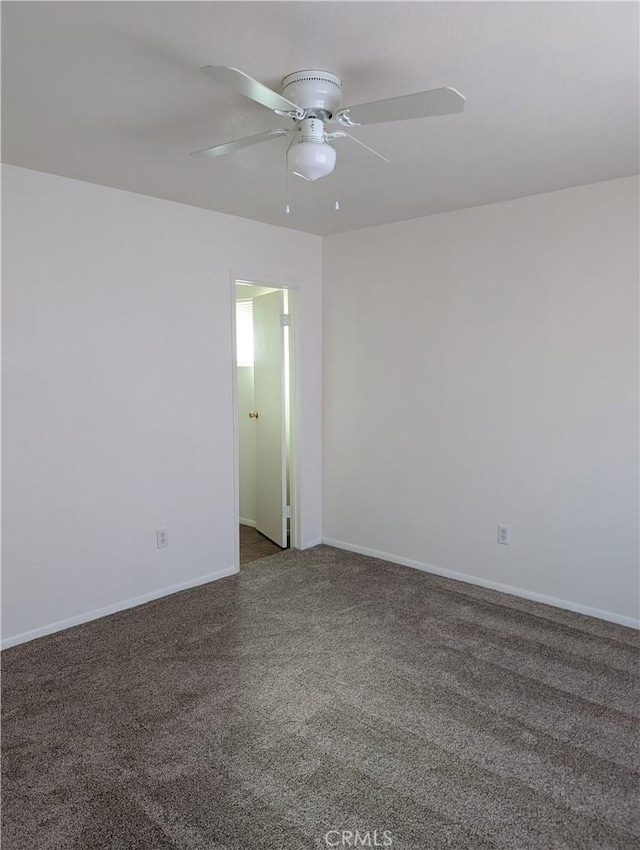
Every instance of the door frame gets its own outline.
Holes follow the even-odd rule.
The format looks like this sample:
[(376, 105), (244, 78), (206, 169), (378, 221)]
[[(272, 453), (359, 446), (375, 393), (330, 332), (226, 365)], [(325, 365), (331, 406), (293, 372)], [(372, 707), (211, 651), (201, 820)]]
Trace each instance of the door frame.
[(290, 548), (299, 549), (301, 540), (301, 510), (302, 496), (300, 480), (300, 432), (299, 301), (300, 284), (296, 281), (277, 279), (254, 274), (242, 274), (232, 270), (230, 278), (231, 312), (231, 357), (233, 424), (234, 506), (234, 552), (235, 572), (240, 571), (239, 533), (239, 431), (236, 314), (236, 283), (245, 283), (288, 291), (288, 309), (290, 317), (289, 334), (289, 392), (290, 462), (289, 479), (291, 512), (290, 523)]

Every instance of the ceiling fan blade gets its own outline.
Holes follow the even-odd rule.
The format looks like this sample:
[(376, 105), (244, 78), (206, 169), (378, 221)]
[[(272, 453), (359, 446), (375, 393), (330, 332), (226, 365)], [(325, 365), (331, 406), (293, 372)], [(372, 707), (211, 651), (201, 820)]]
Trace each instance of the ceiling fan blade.
[(207, 65), (199, 69), (204, 73), (216, 81), (236, 91), (250, 99), (262, 105), (275, 111), (288, 112), (293, 111), (297, 113), (298, 109), (295, 104), (276, 92), (239, 70), (232, 67)]
[(450, 114), (460, 112), (464, 109), (465, 99), (457, 90), (447, 87), (358, 105), (341, 109), (334, 115), (332, 119), (348, 126), (387, 122)]
[(266, 131), (262, 133), (242, 138), (191, 153), (190, 155), (196, 157), (213, 157), (223, 155), (250, 146), (264, 142), (272, 138), (280, 137), (288, 135), (295, 131), (286, 129), (275, 129)]

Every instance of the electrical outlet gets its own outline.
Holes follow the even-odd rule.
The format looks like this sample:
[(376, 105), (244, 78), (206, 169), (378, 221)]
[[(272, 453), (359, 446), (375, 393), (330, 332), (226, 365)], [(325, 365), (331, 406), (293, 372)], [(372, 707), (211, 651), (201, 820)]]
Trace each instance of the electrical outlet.
[(499, 544), (508, 545), (511, 543), (511, 527), (506, 525), (502, 525), (498, 524), (497, 529), (497, 541)]
[(156, 530), (156, 535), (157, 547), (158, 549), (167, 547), (169, 545), (168, 534), (168, 530), (165, 528)]

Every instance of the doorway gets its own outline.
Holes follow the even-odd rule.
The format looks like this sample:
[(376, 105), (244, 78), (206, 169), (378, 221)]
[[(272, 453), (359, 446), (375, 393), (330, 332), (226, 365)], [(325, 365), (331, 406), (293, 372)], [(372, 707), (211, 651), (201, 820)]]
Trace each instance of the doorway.
[(291, 318), (295, 293), (285, 288), (264, 285), (245, 280), (234, 280), (234, 296), (237, 471), (237, 510), (238, 526), (237, 567), (279, 552), (290, 546), (294, 536), (294, 524), (292, 491), (291, 362), (292, 355)]

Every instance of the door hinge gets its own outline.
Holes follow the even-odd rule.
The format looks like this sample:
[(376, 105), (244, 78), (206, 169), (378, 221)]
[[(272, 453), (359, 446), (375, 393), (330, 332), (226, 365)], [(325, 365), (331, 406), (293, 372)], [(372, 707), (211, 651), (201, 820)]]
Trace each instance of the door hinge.
[(283, 507), (283, 516), (286, 518), (291, 518), (291, 507), (292, 506), (288, 505)]
[(291, 323), (290, 314), (281, 314), (281, 326), (286, 327), (286, 326), (290, 326)]

